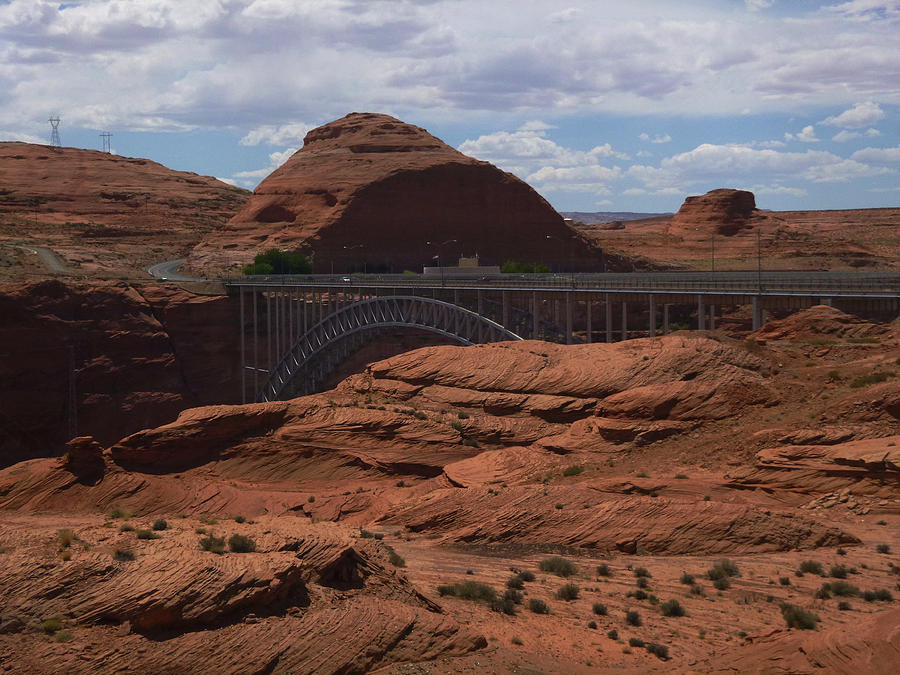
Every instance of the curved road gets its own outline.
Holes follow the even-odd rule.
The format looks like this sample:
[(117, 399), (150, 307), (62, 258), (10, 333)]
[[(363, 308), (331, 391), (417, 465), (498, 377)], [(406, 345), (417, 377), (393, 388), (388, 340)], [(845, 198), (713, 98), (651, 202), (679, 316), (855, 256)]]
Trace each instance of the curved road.
[(72, 274), (74, 271), (67, 267), (60, 258), (51, 249), (43, 247), (20, 245), (14, 247), (38, 256), (40, 260), (51, 272), (61, 274)]
[(148, 268), (147, 271), (150, 275), (160, 280), (178, 281), (183, 282), (191, 282), (208, 281), (205, 279), (191, 277), (180, 274), (177, 271), (186, 259), (177, 259), (156, 264)]

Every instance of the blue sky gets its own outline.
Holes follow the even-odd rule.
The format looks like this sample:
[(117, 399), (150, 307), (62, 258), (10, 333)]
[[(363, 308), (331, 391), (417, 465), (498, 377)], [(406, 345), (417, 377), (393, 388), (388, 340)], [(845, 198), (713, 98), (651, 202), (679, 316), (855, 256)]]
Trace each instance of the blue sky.
[(150, 158), (176, 169), (212, 175), (250, 189), (300, 147), (307, 130), (352, 111), (386, 112), (423, 127), (469, 155), (488, 160), (528, 181), (559, 210), (675, 211), (686, 196), (725, 186), (754, 190), (759, 207), (780, 210), (900, 206), (900, 0), (685, 0), (578, 1), (530, 0), (93, 0), (63, 3), (35, 0), (0, 0), (0, 140), (47, 141), (49, 114), (60, 114), (63, 145), (100, 148), (99, 131), (110, 131), (116, 153)]

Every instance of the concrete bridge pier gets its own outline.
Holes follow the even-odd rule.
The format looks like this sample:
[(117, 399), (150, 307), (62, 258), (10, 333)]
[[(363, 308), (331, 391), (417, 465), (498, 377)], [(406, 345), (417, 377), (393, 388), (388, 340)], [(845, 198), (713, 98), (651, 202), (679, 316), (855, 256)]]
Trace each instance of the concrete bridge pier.
[(655, 296), (654, 294), (649, 294), (649, 337), (656, 337), (656, 319)]

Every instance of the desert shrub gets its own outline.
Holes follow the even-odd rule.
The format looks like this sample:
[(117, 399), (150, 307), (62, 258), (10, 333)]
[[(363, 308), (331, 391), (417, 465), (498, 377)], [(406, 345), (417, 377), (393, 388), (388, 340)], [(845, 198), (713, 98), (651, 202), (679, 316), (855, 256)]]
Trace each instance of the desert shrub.
[(135, 557), (134, 553), (130, 549), (118, 547), (116, 547), (113, 552), (113, 557), (116, 561), (123, 562), (133, 561)]
[(649, 584), (648, 578), (644, 577), (638, 577), (636, 580), (636, 584), (639, 588), (644, 589), (648, 588)]
[(592, 620), (587, 623), (587, 628), (596, 630), (597, 628), (597, 623)]
[(458, 419), (467, 419), (470, 417), (467, 413), (463, 412), (459, 412), (457, 415)]
[(543, 273), (545, 274), (550, 272), (550, 268), (546, 265), (533, 263), (525, 263), (514, 261), (505, 261), (501, 267), (501, 273), (523, 274), (534, 273)]
[(469, 580), (449, 585), (438, 586), (438, 591), (440, 595), (450, 595), (461, 599), (473, 601), (481, 601), (492, 602), (496, 597), (496, 591), (489, 585), (478, 582)]
[(65, 550), (61, 552), (60, 556), (61, 560), (62, 560), (66, 562), (70, 561), (72, 557), (71, 551), (69, 550)]
[(556, 556), (539, 561), (539, 570), (546, 572), (565, 578), (576, 574), (577, 570), (577, 566), (569, 560)]
[(563, 475), (567, 477), (580, 475), (584, 471), (584, 467), (579, 465), (575, 465), (564, 468)]
[(610, 567), (605, 563), (598, 565), (596, 570), (598, 576), (603, 577), (610, 577), (614, 575)]
[(683, 572), (680, 578), (680, 583), (687, 585), (692, 585), (695, 583), (695, 579), (694, 575), (688, 574), (687, 572)]
[(385, 549), (387, 550), (390, 563), (396, 567), (404, 568), (406, 565), (405, 559), (401, 556), (390, 546), (384, 545)]
[(614, 640), (618, 640), (619, 636), (618, 635), (618, 631), (615, 629), (610, 629), (607, 633), (607, 637), (610, 639)]
[(135, 531), (135, 527), (131, 525), (126, 523), (127, 524), (123, 524), (120, 528), (120, 532), (131, 532)]
[(830, 592), (837, 596), (844, 597), (854, 597), (859, 595), (860, 591), (857, 587), (842, 580), (838, 580), (824, 585), (829, 587)]
[(791, 584), (790, 578), (788, 577), (780, 577), (779, 579), (779, 583), (783, 586), (787, 586)]
[(243, 515), (239, 515), (234, 518), (235, 522), (240, 523), (246, 523), (246, 519)]
[(515, 589), (507, 589), (504, 593), (503, 597), (511, 600), (518, 605), (522, 604), (523, 600), (523, 593)]
[(653, 654), (659, 658), (664, 660), (668, 659), (668, 646), (660, 644), (651, 642), (646, 645), (647, 652)]
[(677, 599), (672, 599), (665, 602), (660, 605), (660, 610), (663, 616), (670, 617), (681, 617), (685, 616), (686, 612)]
[(846, 550), (842, 548), (838, 548), (836, 551), (837, 555), (844, 556), (847, 554)]
[(204, 537), (199, 540), (199, 545), (202, 550), (218, 554), (222, 554), (225, 549), (225, 537), (217, 537), (210, 533), (208, 536)]
[(130, 513), (120, 508), (116, 507), (110, 511), (109, 516), (112, 519), (127, 519), (131, 517)]
[(506, 583), (506, 586), (511, 589), (522, 589), (524, 586), (524, 582), (520, 575), (516, 575), (509, 578)]
[(60, 551), (69, 547), (78, 539), (71, 529), (60, 529), (57, 534), (57, 539)]
[(687, 480), (689, 478), (686, 474), (679, 473), (674, 476), (675, 479), (683, 480)]
[(522, 639), (517, 636), (513, 636), (511, 639), (511, 643), (515, 645), (519, 646), (524, 644), (522, 640)]
[(632, 626), (639, 627), (642, 625), (642, 620), (640, 615), (638, 611), (634, 610), (630, 610), (626, 612), (626, 623)]
[(42, 623), (42, 629), (45, 633), (52, 634), (61, 629), (61, 622), (57, 619), (54, 618), (46, 620)]
[(646, 568), (642, 567), (638, 567), (633, 570), (634, 576), (640, 578), (648, 578), (653, 577)]
[(636, 637), (631, 637), (628, 641), (629, 646), (642, 648), (645, 646), (645, 642), (641, 639)]
[(644, 600), (648, 598), (648, 594), (642, 589), (639, 589), (634, 591), (630, 591), (626, 593), (626, 597), (630, 597), (634, 598), (638, 600)]
[(151, 530), (140, 529), (136, 531), (137, 538), (143, 540), (150, 540), (159, 539), (162, 537)]
[(607, 616), (607, 607), (602, 603), (594, 603), (592, 607), (593, 613), (599, 616)]
[(851, 609), (851, 605), (847, 602), (845, 601), (841, 601), (840, 603), (839, 601), (837, 608), (841, 611), (847, 611)]
[(713, 586), (718, 590), (723, 591), (729, 589), (731, 585), (729, 577), (726, 576), (715, 579), (713, 582)]
[(199, 517), (199, 521), (206, 525), (215, 525), (219, 523), (217, 519), (207, 515)]
[(565, 506), (561, 503), (556, 503), (555, 508), (558, 510), (562, 510), (564, 507)]
[(846, 579), (848, 573), (848, 569), (843, 565), (832, 565), (829, 570), (829, 576), (833, 578), (842, 579)]
[(851, 388), (858, 388), (870, 385), (884, 382), (893, 377), (895, 377), (894, 373), (887, 371), (880, 371), (859, 377), (853, 379), (850, 383)]
[(806, 560), (801, 562), (798, 571), (804, 573), (809, 573), (816, 574), (822, 576), (824, 575), (823, 567), (822, 567), (821, 563), (814, 561), (810, 560)]
[(890, 546), (887, 544), (880, 544), (876, 546), (876, 551), (881, 554), (889, 554), (891, 550)]
[(531, 612), (538, 614), (549, 614), (549, 609), (547, 605), (543, 600), (537, 599), (530, 599), (528, 603), (528, 607)]
[(66, 630), (61, 630), (53, 636), (54, 641), (58, 643), (63, 643), (68, 642), (74, 639), (74, 635), (70, 631)]
[(493, 611), (509, 615), (516, 615), (515, 605), (516, 603), (510, 598), (505, 595), (490, 601), (490, 609)]
[(525, 582), (532, 582), (535, 580), (535, 576), (533, 572), (525, 570), (527, 571), (520, 571), (517, 575)]
[(256, 551), (256, 544), (254, 540), (248, 536), (240, 534), (233, 534), (228, 541), (228, 545), (231, 552), (236, 553), (248, 553)]
[(740, 576), (739, 567), (734, 563), (727, 559), (719, 559), (707, 573), (707, 577), (713, 581), (725, 578)]
[(745, 340), (744, 345), (745, 349), (753, 353), (759, 353), (762, 349), (762, 345), (753, 338), (749, 338)]
[(866, 602), (883, 601), (889, 602), (893, 600), (892, 594), (886, 589), (880, 589), (872, 591), (865, 591), (863, 594), (863, 598)]
[(570, 601), (577, 599), (579, 596), (580, 591), (578, 586), (571, 583), (566, 583), (557, 590), (556, 597), (561, 600)]
[(781, 611), (788, 628), (797, 628), (807, 630), (811, 630), (815, 629), (816, 625), (820, 620), (817, 615), (802, 608), (786, 603), (781, 603)]
[(415, 418), (423, 421), (428, 419), (428, 415), (424, 412), (420, 411), (416, 411), (413, 416), (415, 417)]
[(157, 519), (152, 525), (152, 530), (157, 531), (163, 531), (168, 529), (168, 522), (164, 519)]
[(694, 584), (690, 589), (690, 593), (693, 595), (702, 596), (704, 593), (703, 587), (698, 584)]

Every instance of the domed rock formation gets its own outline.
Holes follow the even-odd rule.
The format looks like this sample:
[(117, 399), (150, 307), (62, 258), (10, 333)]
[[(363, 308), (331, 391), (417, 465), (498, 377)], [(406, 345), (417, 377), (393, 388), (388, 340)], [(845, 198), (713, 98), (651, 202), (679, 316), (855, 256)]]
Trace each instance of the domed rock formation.
[(706, 233), (713, 228), (716, 235), (731, 236), (749, 226), (750, 219), (756, 210), (754, 193), (748, 191), (722, 188), (710, 191), (703, 195), (687, 197), (679, 210), (669, 223), (669, 234), (690, 234), (697, 228)]
[(598, 270), (601, 254), (582, 239), (545, 200), (526, 183), (488, 163), (465, 156), (422, 129), (384, 114), (353, 113), (308, 132), (302, 148), (258, 186), (253, 196), (223, 229), (213, 234), (194, 249), (188, 263), (195, 269), (209, 271), (249, 262), (255, 254), (268, 248), (299, 249), (313, 256), (316, 272), (419, 270), (439, 258), (444, 265), (455, 264), (458, 257), (478, 255), (482, 265), (502, 264), (506, 260), (549, 264), (554, 269)]

